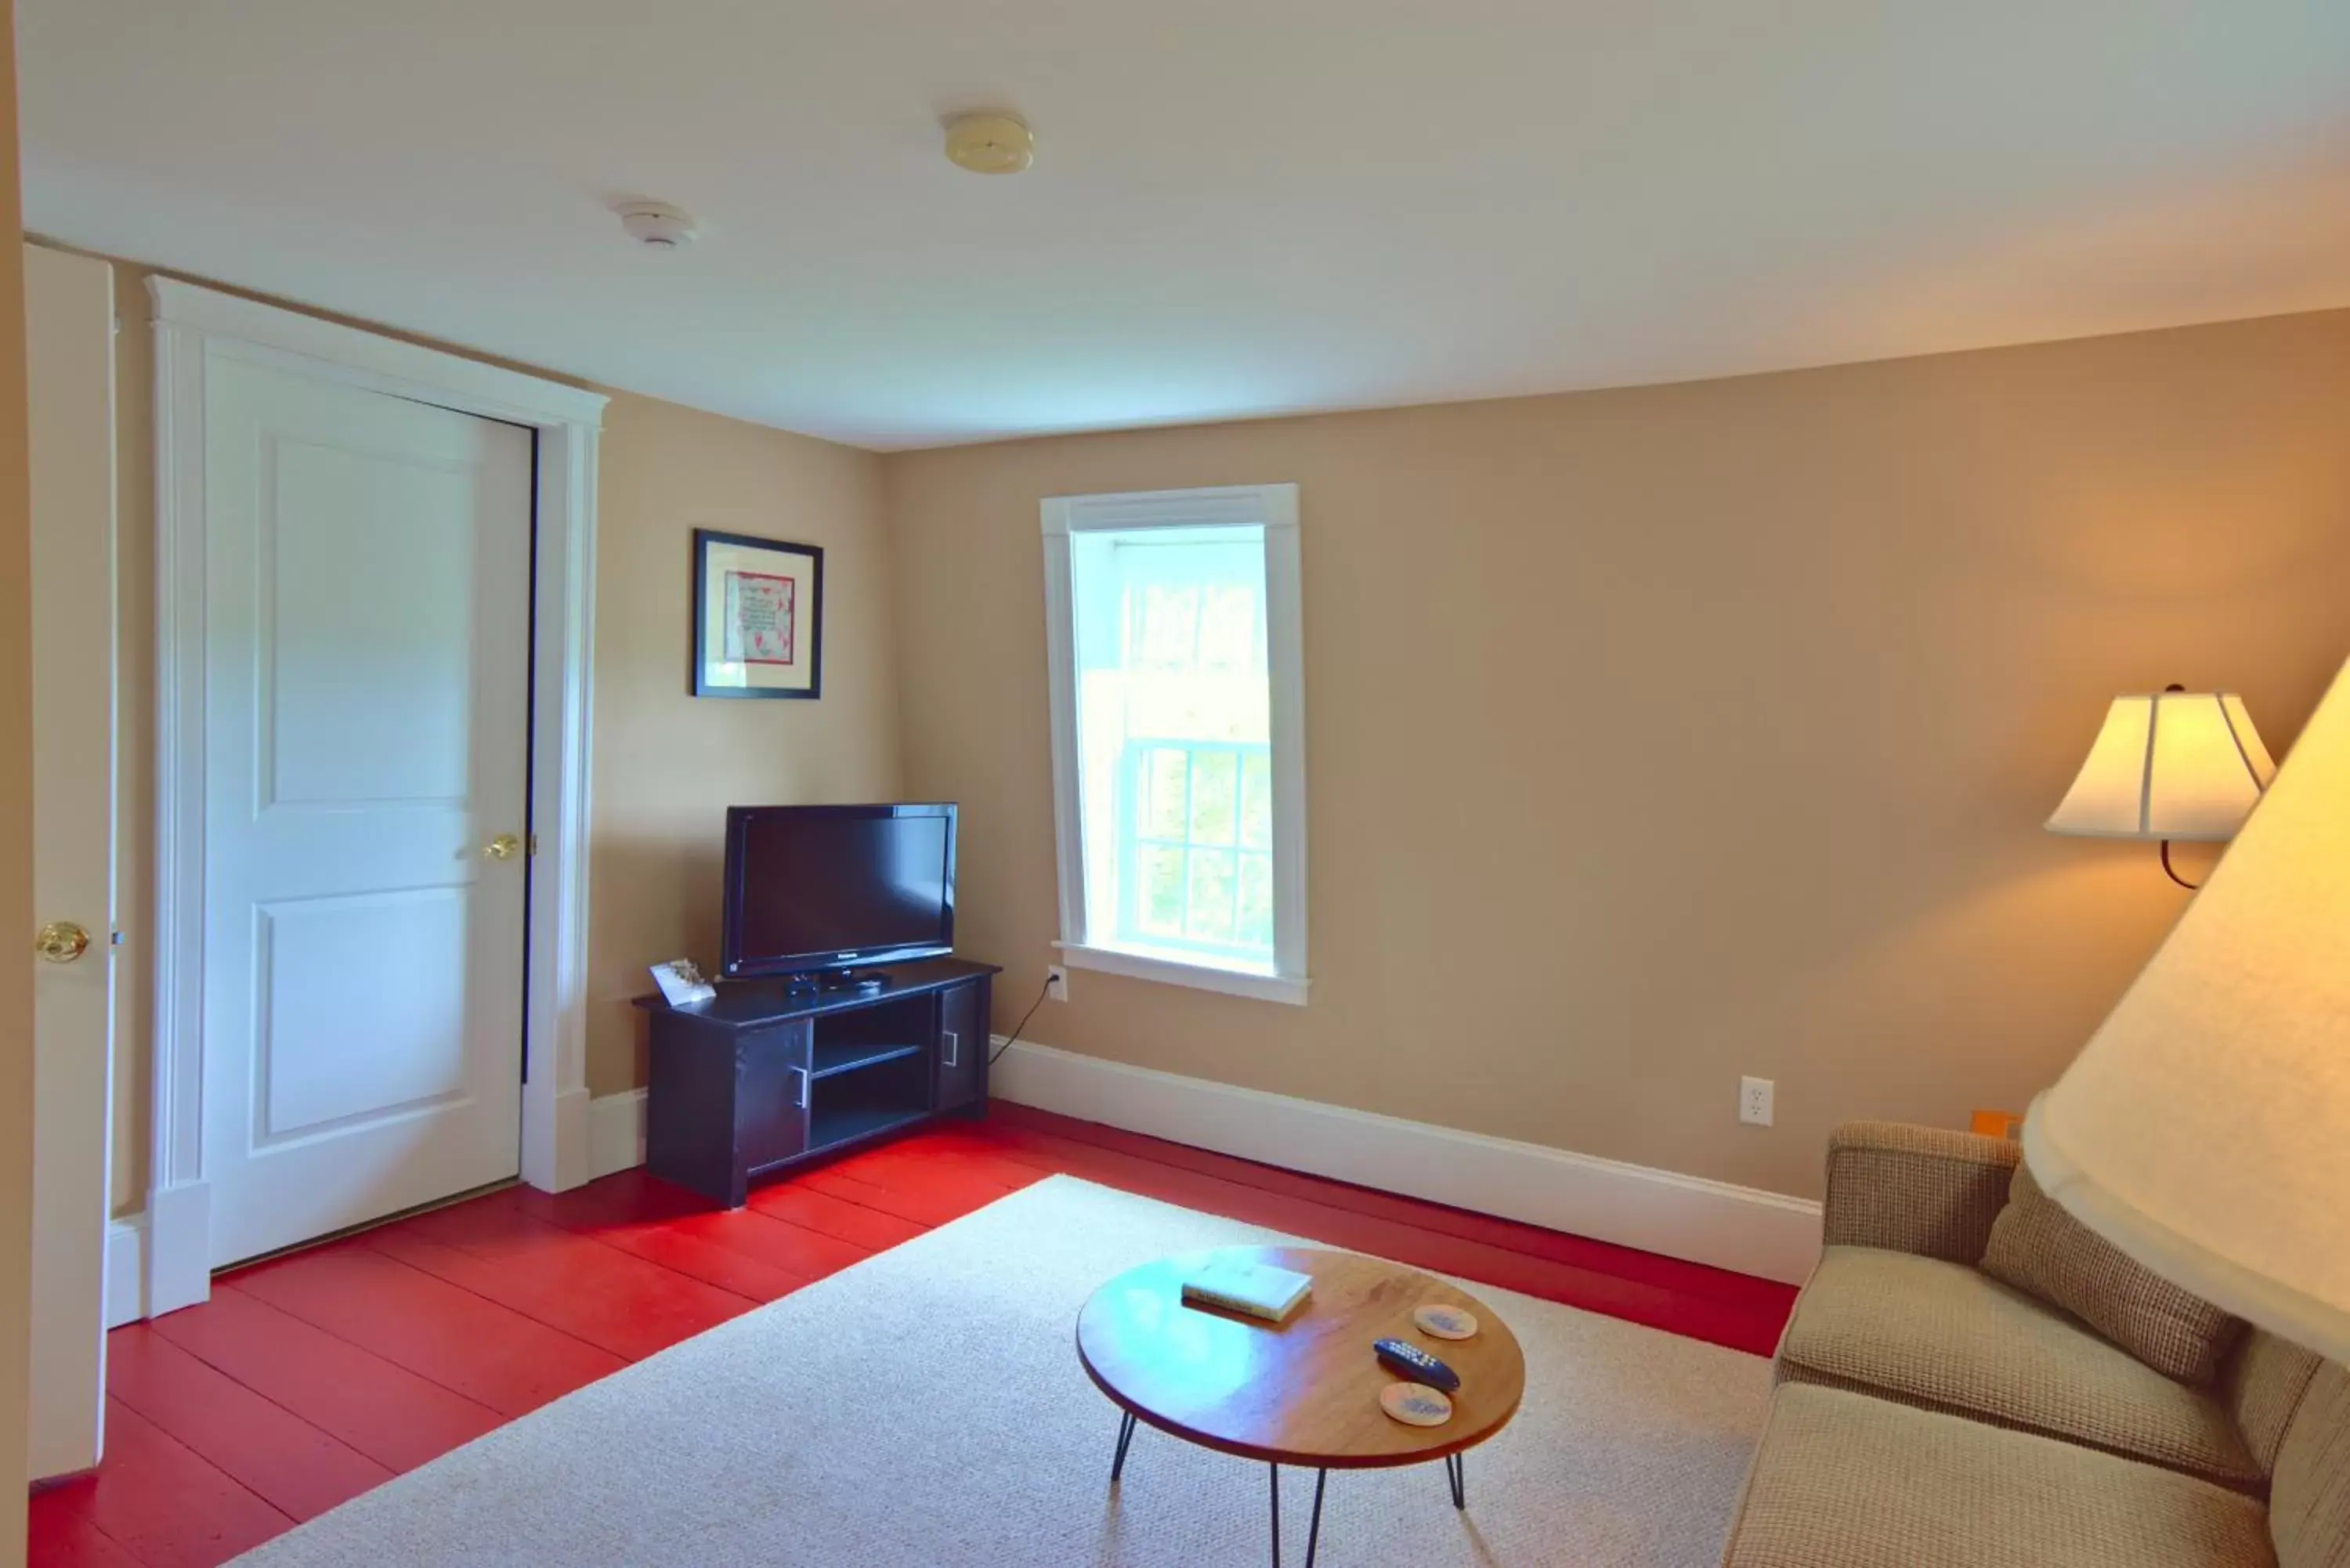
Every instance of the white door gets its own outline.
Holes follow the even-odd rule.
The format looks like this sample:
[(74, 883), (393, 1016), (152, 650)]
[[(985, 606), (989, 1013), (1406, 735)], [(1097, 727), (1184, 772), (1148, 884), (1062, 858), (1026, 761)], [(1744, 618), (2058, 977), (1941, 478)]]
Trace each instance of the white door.
[(532, 431), (214, 352), (205, 367), (204, 1174), (212, 1185), (211, 1262), (221, 1266), (517, 1173), (524, 1002)]
[(114, 957), (110, 935), (114, 919), (115, 539), (111, 267), (90, 258), (25, 246), (32, 536), (35, 839), (35, 1099), (30, 1480), (67, 1474), (96, 1465), (103, 1444), (104, 1245), (108, 1217)]

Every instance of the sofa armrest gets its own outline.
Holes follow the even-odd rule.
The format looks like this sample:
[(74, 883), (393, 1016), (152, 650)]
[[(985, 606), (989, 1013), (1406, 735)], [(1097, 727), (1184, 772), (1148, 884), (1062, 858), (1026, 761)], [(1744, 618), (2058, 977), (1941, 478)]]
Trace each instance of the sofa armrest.
[(2010, 1182), (2022, 1151), (2014, 1142), (1970, 1133), (1887, 1122), (1853, 1122), (1838, 1127), (1829, 1138), (1824, 1222), (1824, 1244), (1877, 1247), (1972, 1265), (1981, 1262), (1993, 1221), (2006, 1202)]

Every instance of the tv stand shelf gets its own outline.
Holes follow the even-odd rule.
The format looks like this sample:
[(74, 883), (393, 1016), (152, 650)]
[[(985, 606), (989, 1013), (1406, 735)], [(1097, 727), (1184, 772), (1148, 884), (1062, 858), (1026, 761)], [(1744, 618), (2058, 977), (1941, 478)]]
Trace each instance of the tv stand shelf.
[(895, 1110), (885, 1107), (855, 1106), (836, 1110), (818, 1109), (811, 1118), (812, 1137), (820, 1140), (819, 1147), (842, 1146), (928, 1120), (929, 1113), (917, 1110)]
[(841, 1074), (920, 1054), (927, 1048), (923, 1043), (916, 1042), (899, 1044), (866, 1044), (855, 1043), (827, 1042), (818, 1040), (813, 1049), (812, 1078), (821, 1081)]
[(646, 1163), (650, 1172), (732, 1206), (741, 1206), (753, 1181), (946, 1114), (980, 1112), (985, 1102), (991, 981), (999, 968), (947, 957), (888, 967), (879, 990), (792, 990), (776, 981), (724, 981), (712, 1000), (673, 1009), (654, 997), (644, 1002), (650, 1017)]

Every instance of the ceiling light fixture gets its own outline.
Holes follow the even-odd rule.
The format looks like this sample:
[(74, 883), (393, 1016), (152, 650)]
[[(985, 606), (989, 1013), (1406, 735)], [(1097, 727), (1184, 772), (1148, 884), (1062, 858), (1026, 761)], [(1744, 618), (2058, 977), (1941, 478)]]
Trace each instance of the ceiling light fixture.
[(654, 201), (632, 201), (619, 204), (617, 209), (626, 233), (647, 247), (661, 249), (681, 249), (693, 244), (698, 233), (694, 219), (683, 210), (670, 203)]
[(945, 152), (950, 161), (968, 171), (990, 174), (1008, 174), (1023, 171), (1033, 164), (1035, 140), (1030, 127), (1015, 115), (1000, 111), (979, 111), (955, 116), (945, 126)]

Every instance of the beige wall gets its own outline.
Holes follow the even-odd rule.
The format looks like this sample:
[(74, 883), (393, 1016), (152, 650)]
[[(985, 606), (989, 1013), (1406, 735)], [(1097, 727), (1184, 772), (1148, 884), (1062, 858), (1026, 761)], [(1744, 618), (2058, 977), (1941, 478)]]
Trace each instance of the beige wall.
[[(2350, 311), (1665, 388), (1015, 442), (887, 460), (908, 790), (964, 803), (959, 932), (968, 951), (1013, 966), (998, 994), (999, 1029), (1029, 1005), (1056, 930), (1037, 499), (1057, 493), (1287, 480), (1302, 484), (1313, 992), (1304, 1010), (1079, 971), (1071, 1003), (1037, 1013), (1035, 1038), (1120, 1061), (1799, 1194), (1817, 1193), (1824, 1136), (1838, 1119), (1873, 1115), (1961, 1125), (1973, 1106), (2019, 1107), (2062, 1067), (2181, 906), (2147, 847), (2053, 837), (2040, 830), (2115, 691), (2178, 681), (2240, 689), (2274, 748), (2289, 742), (2350, 644)], [(1748, 1072), (1777, 1080), (1776, 1127), (1735, 1123), (1736, 1081)]]
[[(897, 691), (881, 524), (879, 459), (858, 451), (623, 394), (608, 410), (601, 475), (597, 644), (588, 1071), (591, 1089), (605, 1094), (643, 1084), (641, 1018), (627, 1001), (651, 989), (647, 964), (684, 954), (715, 971), (724, 806), (728, 805), (887, 799), (898, 794)], [(687, 694), (691, 530), (698, 526), (791, 539), (825, 547), (823, 696), (817, 701), (695, 699)]]
[[(626, 999), (650, 987), (644, 965), (683, 954), (714, 964), (716, 881), (724, 804), (887, 796), (898, 790), (893, 658), (879, 529), (879, 460), (867, 452), (625, 393), (612, 395), (601, 443), (591, 867), (589, 1083), (600, 1094), (641, 1083), (636, 1021)], [(143, 266), (116, 262), (121, 605), (121, 847), (127, 946), (118, 1026), (113, 1207), (118, 1215), (143, 1208), (150, 1148), (151, 960), (142, 938), (151, 928), (153, 785), (153, 477), (151, 309)], [(691, 530), (700, 526), (776, 536), (826, 547), (825, 695), (819, 701), (691, 700), (686, 693)]]
[[(21, 246), (10, 244), (0, 261), (0, 927), (23, 942), (33, 929), (29, 497), (25, 390), (25, 339)], [(21, 946), (11, 963), (0, 964), (0, 1565), (24, 1562), (27, 1459), (33, 1054), (30, 971)], [(0, 0), (0, 204), (13, 233), (19, 204), (13, 0)]]

